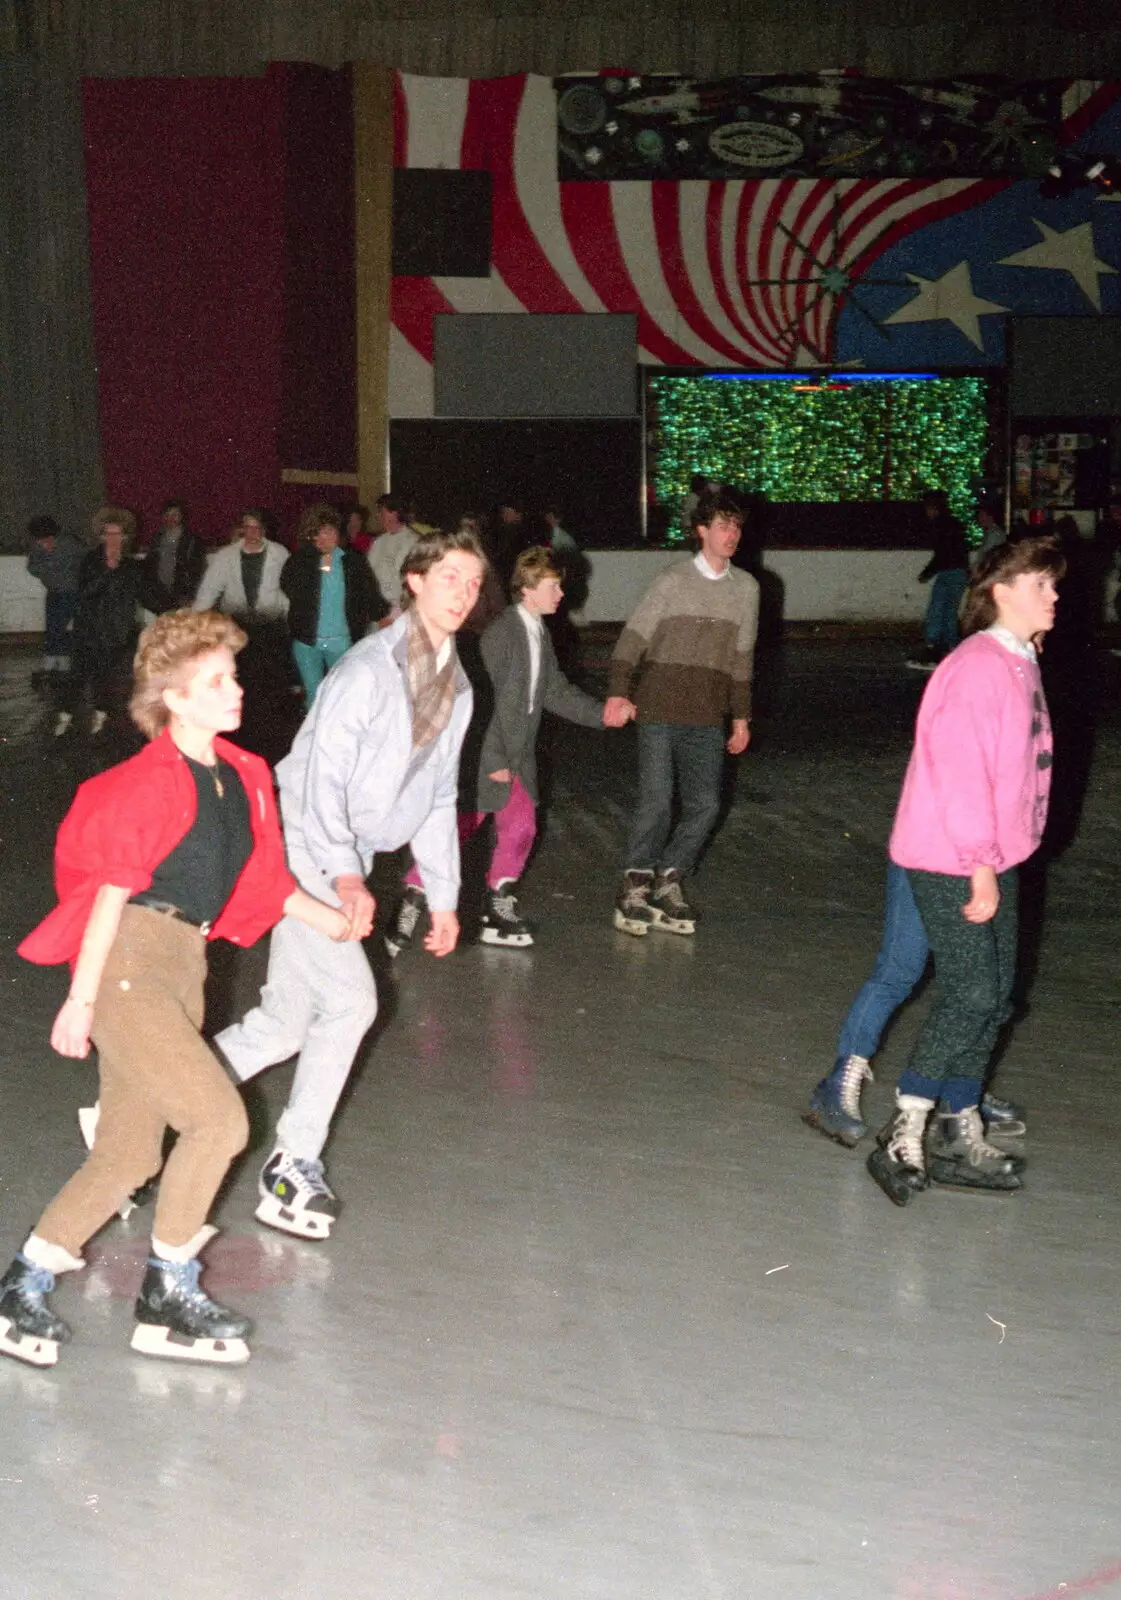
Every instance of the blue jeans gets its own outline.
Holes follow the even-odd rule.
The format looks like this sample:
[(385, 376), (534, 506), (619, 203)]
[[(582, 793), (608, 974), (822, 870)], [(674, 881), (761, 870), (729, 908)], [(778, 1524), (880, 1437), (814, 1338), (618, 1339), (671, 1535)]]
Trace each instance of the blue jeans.
[[(642, 869), (675, 869), (684, 875), (691, 871), (718, 817), (724, 762), (724, 732), (721, 726), (694, 726), (660, 723), (638, 724), (639, 788), (637, 805), (627, 845), (626, 867)], [(674, 787), (680, 800), (680, 817), (671, 834)]]
[(873, 974), (860, 990), (843, 1024), (838, 1045), (838, 1058), (842, 1060), (853, 1054), (869, 1059), (875, 1054), (883, 1031), (891, 1016), (908, 997), (923, 975), (929, 955), (929, 943), (905, 869), (889, 861), (886, 889), (883, 939)]
[(307, 697), (307, 705), (310, 709), (321, 680), (351, 646), (349, 636), (316, 642), (313, 646), (294, 640), (292, 646), (293, 657)]
[(924, 624), (924, 639), (930, 648), (941, 653), (947, 653), (956, 647), (960, 640), (958, 609), (968, 581), (968, 573), (960, 568), (938, 572), (934, 577)]

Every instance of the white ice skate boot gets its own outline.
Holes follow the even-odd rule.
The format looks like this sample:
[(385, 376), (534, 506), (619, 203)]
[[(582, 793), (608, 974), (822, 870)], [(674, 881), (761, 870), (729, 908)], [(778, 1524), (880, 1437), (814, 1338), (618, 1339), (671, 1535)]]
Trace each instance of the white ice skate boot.
[(320, 1240), (328, 1238), (339, 1213), (339, 1202), (326, 1182), (322, 1161), (296, 1158), (286, 1150), (277, 1149), (265, 1164), (259, 1179), (260, 1202), (255, 1213), (258, 1220), (277, 1229), (301, 1237)]

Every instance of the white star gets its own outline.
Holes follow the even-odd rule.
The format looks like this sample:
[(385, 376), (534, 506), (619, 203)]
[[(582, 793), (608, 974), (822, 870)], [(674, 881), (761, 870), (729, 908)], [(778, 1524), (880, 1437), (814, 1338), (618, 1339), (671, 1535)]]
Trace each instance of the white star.
[(1116, 274), (1117, 269), (1096, 257), (1092, 222), (1084, 222), (1061, 232), (1034, 218), (1033, 223), (1042, 235), (1041, 241), (1002, 260), (1001, 265), (1068, 272), (1081, 290), (1100, 313), (1102, 307), (1099, 274)]
[(884, 319), (885, 324), (894, 324), (948, 320), (980, 350), (984, 348), (979, 319), (983, 315), (1002, 313), (1010, 308), (977, 297), (973, 289), (969, 262), (963, 260), (949, 270), (940, 279), (930, 280), (909, 271), (906, 275), (920, 292)]

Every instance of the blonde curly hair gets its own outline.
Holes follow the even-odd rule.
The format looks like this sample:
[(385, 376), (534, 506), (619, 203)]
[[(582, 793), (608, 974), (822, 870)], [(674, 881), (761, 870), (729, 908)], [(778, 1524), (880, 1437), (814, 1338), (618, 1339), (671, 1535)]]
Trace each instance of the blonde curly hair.
[(134, 685), (129, 707), (131, 719), (149, 739), (155, 739), (170, 721), (170, 712), (163, 698), (165, 690), (183, 688), (189, 667), (202, 657), (224, 646), (236, 654), (247, 643), (247, 636), (232, 618), (216, 611), (195, 612), (189, 608), (162, 613), (141, 633), (133, 663)]
[(91, 531), (94, 543), (99, 543), (106, 527), (117, 526), (121, 528), (124, 538), (123, 542), (126, 553), (135, 541), (137, 529), (136, 517), (132, 511), (125, 508), (112, 505), (103, 505), (91, 517)]

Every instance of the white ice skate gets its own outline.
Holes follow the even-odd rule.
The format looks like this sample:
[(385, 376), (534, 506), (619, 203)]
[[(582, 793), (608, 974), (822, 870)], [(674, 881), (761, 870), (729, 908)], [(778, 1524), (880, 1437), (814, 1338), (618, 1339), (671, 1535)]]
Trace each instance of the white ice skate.
[(259, 1183), (260, 1201), (255, 1213), (258, 1220), (277, 1229), (303, 1238), (324, 1240), (329, 1237), (339, 1210), (338, 1200), (326, 1182), (321, 1161), (297, 1158), (284, 1149), (276, 1149), (261, 1172)]

